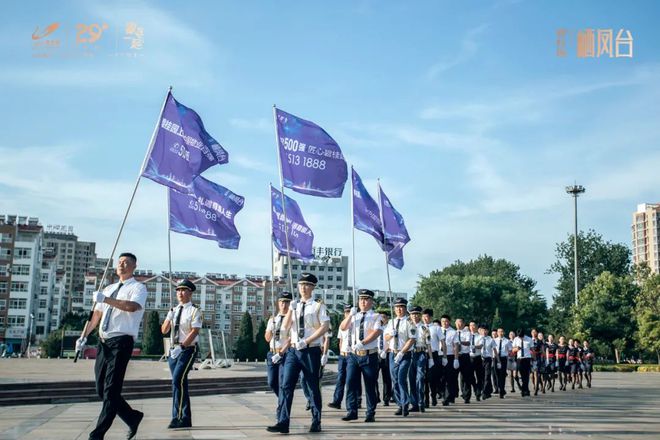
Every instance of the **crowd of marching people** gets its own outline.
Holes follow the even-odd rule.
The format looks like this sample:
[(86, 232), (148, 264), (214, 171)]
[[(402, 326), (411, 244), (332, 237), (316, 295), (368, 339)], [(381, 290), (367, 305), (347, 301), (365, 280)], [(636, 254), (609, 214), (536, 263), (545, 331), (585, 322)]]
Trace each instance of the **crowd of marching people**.
[[(335, 333), (339, 340), (338, 373), (332, 400), (326, 406), (336, 409), (346, 408), (345, 421), (357, 420), (364, 393), (366, 403), (364, 423), (375, 422), (376, 408), (379, 403), (396, 406), (395, 415), (405, 417), (414, 412), (425, 412), (429, 407), (454, 405), (460, 397), (465, 405), (497, 396), (502, 399), (509, 393), (519, 392), (522, 397), (559, 390), (591, 387), (594, 355), (587, 342), (544, 335), (536, 330), (518, 329), (507, 334), (503, 328), (491, 329), (485, 324), (444, 315), (436, 320), (432, 309), (410, 306), (405, 298), (397, 298), (393, 305), (394, 317), (389, 310), (374, 310), (374, 291), (360, 289), (356, 306), (345, 305), (344, 318)], [(328, 314), (324, 305), (311, 298), (317, 280), (313, 274), (303, 274), (297, 283), (301, 300), (295, 301), (291, 292), (282, 292), (278, 298), (278, 313), (269, 320), (265, 336), (270, 345), (267, 361), (269, 385), (278, 398), (276, 413), (277, 424), (267, 427), (268, 432), (288, 433), (294, 391), (300, 379), (312, 418), (311, 432), (321, 432), (321, 405), (320, 379), (328, 358), (329, 338), (333, 337)]]

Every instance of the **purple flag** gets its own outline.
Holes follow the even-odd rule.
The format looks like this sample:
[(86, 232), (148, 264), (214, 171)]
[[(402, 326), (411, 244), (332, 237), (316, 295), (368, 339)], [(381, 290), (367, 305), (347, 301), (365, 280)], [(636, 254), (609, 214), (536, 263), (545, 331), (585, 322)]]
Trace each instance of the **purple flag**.
[(271, 207), (272, 229), (272, 239), (280, 255), (286, 255), (292, 258), (299, 259), (303, 261), (311, 261), (314, 257), (312, 248), (314, 235), (312, 231), (307, 225), (302, 215), (302, 213), (296, 201), (285, 195), (286, 207), (287, 232), (288, 234), (289, 252), (287, 255), (286, 236), (284, 226), (284, 213), (282, 207), (282, 193), (271, 186)]
[(284, 186), (300, 193), (321, 197), (334, 198), (341, 197), (347, 178), (347, 165), (339, 146), (327, 132), (312, 122), (297, 117), (275, 108), (278, 143)]
[(387, 251), (388, 263), (397, 269), (401, 269), (404, 265), (402, 248), (411, 240), (406, 229), (403, 218), (398, 211), (394, 208), (382, 189), (379, 183), (379, 192), (380, 204), (382, 211), (382, 217), (384, 225), (385, 240)]
[(379, 208), (378, 205), (368, 192), (357, 172), (351, 166), (352, 174), (352, 179), (353, 193), (352, 197), (353, 209), (353, 224), (356, 229), (363, 231), (374, 237), (383, 249), (383, 234)]
[(202, 121), (197, 112), (177, 102), (169, 92), (166, 101), (159, 123), (156, 136), (148, 159), (142, 172), (142, 176), (186, 194), (191, 192), (193, 179), (211, 166), (228, 162), (228, 154), (218, 142), (206, 132)]
[(220, 248), (237, 249), (241, 238), (235, 226), (234, 221), (235, 215), (244, 207), (244, 198), (217, 184), (199, 176), (192, 181), (192, 194), (186, 194), (170, 189), (169, 194), (170, 211), (169, 216), (169, 227), (172, 231), (195, 236), (201, 238), (216, 241)]

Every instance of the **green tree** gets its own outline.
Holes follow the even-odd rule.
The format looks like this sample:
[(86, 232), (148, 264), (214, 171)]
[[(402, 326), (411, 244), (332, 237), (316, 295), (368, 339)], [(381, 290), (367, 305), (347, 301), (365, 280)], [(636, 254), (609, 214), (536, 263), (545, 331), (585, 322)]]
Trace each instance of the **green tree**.
[(636, 300), (635, 308), (638, 324), (638, 329), (637, 338), (639, 346), (643, 349), (655, 354), (658, 363), (660, 364), (660, 274), (648, 274), (641, 282), (641, 288)]
[(547, 308), (544, 298), (534, 289), (535, 281), (519, 272), (519, 267), (513, 263), (503, 259), (496, 259), (485, 255), (467, 263), (458, 261), (440, 270), (433, 271), (429, 276), (421, 276), (412, 303), (419, 306), (432, 308), (435, 315), (449, 314), (453, 318), (461, 317), (467, 320), (472, 320), (492, 325), (495, 318), (507, 329), (528, 328), (533, 326), (542, 328), (546, 320)]
[(632, 276), (618, 276), (606, 271), (597, 277), (580, 292), (579, 301), (579, 307), (573, 307), (570, 329), (575, 337), (592, 341), (595, 349), (606, 349), (598, 354), (607, 356), (614, 354), (618, 363), (621, 352), (634, 349), (636, 326), (636, 319), (634, 311), (637, 293), (639, 289)]
[[(578, 246), (578, 290), (590, 283), (603, 272), (607, 271), (616, 276), (624, 276), (630, 274), (631, 264), (631, 252), (627, 246), (607, 241), (599, 234), (592, 229), (587, 232), (580, 231), (577, 238)], [(556, 260), (546, 273), (559, 275), (552, 306), (550, 310), (549, 323), (550, 330), (557, 334), (567, 334), (571, 320), (570, 311), (575, 302), (574, 285), (574, 237), (571, 233), (564, 242), (557, 243), (555, 252)]]
[(262, 320), (257, 331), (256, 338), (255, 348), (256, 358), (261, 361), (265, 360), (267, 354), (269, 350), (269, 345), (265, 339), (265, 333), (267, 325), (266, 320)]
[(142, 341), (142, 353), (149, 355), (160, 355), (164, 353), (163, 338), (160, 328), (161, 328), (159, 315), (157, 311), (154, 310), (148, 313), (144, 329)]
[(82, 330), (86, 321), (89, 315), (85, 313), (79, 313), (67, 312), (62, 318), (60, 324), (60, 328), (65, 328), (71, 330)]
[(61, 353), (62, 335), (62, 330), (58, 329), (51, 332), (40, 344), (41, 349), (45, 356), (51, 358), (55, 358), (59, 357)]
[(338, 340), (339, 327), (343, 319), (343, 313), (338, 313), (334, 311), (330, 313), (330, 321), (332, 330), (332, 336), (330, 342), (329, 349), (333, 351), (337, 356), (339, 353), (339, 338)]
[(239, 337), (235, 343), (234, 352), (234, 358), (241, 360), (254, 360), (256, 355), (255, 350), (253, 325), (251, 315), (246, 311), (243, 315), (239, 329)]

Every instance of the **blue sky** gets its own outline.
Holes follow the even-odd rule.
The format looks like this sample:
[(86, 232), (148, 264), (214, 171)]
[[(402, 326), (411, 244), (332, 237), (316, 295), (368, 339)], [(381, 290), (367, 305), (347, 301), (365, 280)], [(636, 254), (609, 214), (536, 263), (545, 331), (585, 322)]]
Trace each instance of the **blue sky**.
[[(0, 135), (0, 212), (39, 216), (43, 224), (71, 224), (81, 239), (96, 241), (99, 256), (108, 255), (169, 84), (176, 99), (200, 113), (209, 132), (230, 152), (230, 164), (208, 170), (204, 175), (246, 197), (246, 206), (236, 219), (243, 238), (239, 251), (220, 250), (213, 242), (172, 234), (175, 270), (252, 274), (269, 273), (268, 182), (278, 182), (271, 105), (319, 123), (338, 141), (374, 196), (376, 178), (405, 219), (412, 239), (405, 249), (406, 267), (392, 272), (393, 289), (413, 293), (419, 275), (484, 253), (512, 260), (538, 282), (541, 293), (551, 299), (556, 278), (544, 273), (554, 259), (554, 246), (572, 231), (572, 202), (563, 187), (576, 181), (588, 189), (580, 201), (580, 227), (595, 229), (612, 241), (629, 244), (631, 215), (638, 203), (659, 201), (660, 158), (657, 102), (660, 94), (659, 7), (656, 2), (533, 2), (529, 1), (421, 2), (368, 1), (342, 2), (70, 2), (41, 2), (6, 4), (7, 22), (0, 31), (2, 118), (4, 125)], [(119, 247), (135, 251), (143, 268), (166, 270), (166, 188), (143, 179)], [(341, 199), (329, 200), (294, 194), (316, 235), (316, 245), (351, 249), (348, 192)], [(634, 58), (577, 58), (576, 31), (588, 28), (632, 31)], [(386, 288), (383, 258), (371, 236), (356, 233), (358, 286)], [(36, 58), (31, 33), (56, 21), (61, 25), (50, 37), (62, 41), (49, 58)], [(144, 28), (144, 45), (138, 58), (113, 56), (125, 43), (122, 37), (127, 21)], [(75, 41), (77, 24), (106, 23), (108, 27), (86, 56)], [(566, 58), (556, 57), (556, 30), (566, 28)]]

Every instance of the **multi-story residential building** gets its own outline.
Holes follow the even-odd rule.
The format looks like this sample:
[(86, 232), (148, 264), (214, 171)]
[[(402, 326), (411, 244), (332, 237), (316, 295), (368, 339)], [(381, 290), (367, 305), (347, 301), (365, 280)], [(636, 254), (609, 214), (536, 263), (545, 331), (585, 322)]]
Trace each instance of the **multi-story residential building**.
[(660, 250), (659, 246), (660, 238), (660, 204), (645, 204), (638, 205), (637, 211), (633, 213), (632, 222), (632, 239), (633, 263), (636, 265), (644, 263), (655, 273), (660, 273)]

